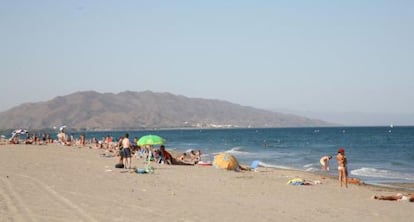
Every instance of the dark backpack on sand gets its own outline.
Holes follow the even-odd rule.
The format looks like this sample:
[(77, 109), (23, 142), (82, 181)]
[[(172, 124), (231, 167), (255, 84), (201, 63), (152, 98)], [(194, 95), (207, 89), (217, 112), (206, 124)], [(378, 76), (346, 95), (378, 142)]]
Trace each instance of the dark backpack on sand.
[(122, 163), (117, 163), (116, 165), (115, 163), (115, 168), (124, 168), (124, 164)]

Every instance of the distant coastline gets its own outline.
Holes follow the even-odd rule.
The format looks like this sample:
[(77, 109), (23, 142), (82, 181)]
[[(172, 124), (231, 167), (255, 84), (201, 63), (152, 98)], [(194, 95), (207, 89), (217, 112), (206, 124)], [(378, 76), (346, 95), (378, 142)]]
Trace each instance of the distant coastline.
[(39, 129), (58, 127), (64, 125), (74, 129), (97, 130), (131, 129), (166, 128), (229, 128), (264, 127), (268, 128), (275, 127), (329, 126), (334, 124), (319, 120), (296, 115), (274, 112), (241, 105), (219, 100), (190, 98), (166, 93), (155, 93), (150, 91), (136, 92), (127, 91), (116, 94), (110, 93), (100, 93), (92, 91), (85, 91), (57, 97), (49, 101), (34, 103), (26, 103), (0, 113), (0, 129), (14, 129), (18, 128)]
[[(103, 128), (103, 129), (98, 128), (94, 129), (84, 129), (72, 128), (68, 127), (66, 131), (71, 132), (78, 133), (83, 132), (114, 132), (137, 131), (157, 131), (180, 130), (223, 130), (246, 129), (278, 129), (301, 128), (312, 128), (317, 129), (336, 128), (340, 129), (359, 128), (375, 128), (379, 127), (386, 128), (390, 128), (391, 131), (393, 129), (386, 125), (365, 125), (367, 126), (359, 125), (334, 125), (330, 126), (311, 126), (289, 127), (228, 127), (224, 128), (202, 127), (162, 127), (156, 128), (152, 127), (144, 128), (123, 128), (107, 129)], [(49, 128), (33, 129), (25, 128), (21, 128), (26, 130), (34, 132), (58, 132), (58, 129)], [(4, 135), (7, 132), (11, 132), (16, 129), (0, 129), (0, 135)], [(407, 128), (414, 127), (414, 125), (397, 125), (392, 128)]]

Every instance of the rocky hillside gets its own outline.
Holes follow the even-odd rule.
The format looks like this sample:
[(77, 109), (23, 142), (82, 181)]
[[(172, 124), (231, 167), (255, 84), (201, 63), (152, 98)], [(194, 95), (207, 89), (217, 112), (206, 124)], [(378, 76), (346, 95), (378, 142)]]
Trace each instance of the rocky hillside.
[(36, 103), (26, 103), (0, 113), (0, 129), (12, 129), (16, 128), (39, 129), (50, 128), (57, 126), (66, 125), (73, 129), (85, 129), (89, 130), (96, 129), (127, 129), (191, 127), (209, 127), (213, 128), (224, 127), (289, 127), (312, 126), (325, 126), (330, 124), (325, 122), (298, 116), (273, 112), (240, 105), (224, 101), (184, 97), (167, 93), (155, 93), (150, 91), (138, 92), (128, 91), (116, 94), (110, 93), (100, 93), (92, 91), (85, 91), (57, 97), (49, 101)]

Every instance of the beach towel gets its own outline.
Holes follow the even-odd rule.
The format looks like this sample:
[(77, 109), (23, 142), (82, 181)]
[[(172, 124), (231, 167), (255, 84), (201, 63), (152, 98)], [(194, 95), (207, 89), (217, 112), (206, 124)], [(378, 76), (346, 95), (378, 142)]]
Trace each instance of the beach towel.
[(292, 179), (287, 182), (287, 184), (296, 185), (305, 185), (305, 181), (303, 179), (299, 178), (295, 178), (293, 179)]

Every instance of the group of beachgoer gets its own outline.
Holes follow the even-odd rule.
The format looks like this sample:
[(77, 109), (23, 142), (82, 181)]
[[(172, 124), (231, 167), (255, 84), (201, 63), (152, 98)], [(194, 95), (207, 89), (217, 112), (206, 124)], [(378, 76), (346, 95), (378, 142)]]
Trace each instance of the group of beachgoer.
[[(141, 147), (137, 145), (138, 138), (136, 136), (133, 141), (130, 141), (128, 133), (118, 139), (118, 142), (114, 141), (111, 136), (108, 136), (99, 141), (95, 138), (88, 142), (86, 139), (84, 134), (80, 134), (79, 138), (74, 138), (73, 134), (67, 135), (63, 128), (57, 135), (57, 141), (53, 140), (50, 135), (45, 133), (39, 134), (30, 134), (26, 132), (23, 142), (19, 140), (19, 137), (14, 137), (8, 140), (8, 143), (13, 144), (17, 144), (21, 143), (28, 144), (44, 144), (57, 142), (57, 143), (68, 146), (77, 145), (84, 146), (87, 144), (94, 144), (96, 149), (104, 149), (119, 157), (119, 161), (116, 165), (117, 168), (126, 168), (131, 169), (132, 165), (131, 160), (133, 155), (137, 158), (143, 158), (148, 162), (153, 161), (159, 164), (186, 165), (194, 165), (201, 161), (201, 151), (190, 150), (181, 154), (180, 156), (174, 157), (171, 153), (167, 151), (164, 145), (162, 145), (158, 148), (154, 148), (153, 146), (147, 146)], [(354, 178), (348, 178), (347, 161), (344, 148), (340, 147), (337, 152), (336, 158), (338, 166), (338, 180), (341, 187), (343, 186), (348, 187), (348, 183), (353, 182)], [(376, 195), (372, 198), (378, 200), (403, 201), (414, 202), (414, 194), (404, 194), (398, 193), (394, 195)], [(320, 158), (320, 162), (322, 170), (329, 171), (329, 161), (333, 158), (331, 155), (327, 155)], [(359, 179), (356, 183), (360, 183)]]
[[(357, 183), (360, 183), (360, 181), (356, 179), (352, 178), (348, 178), (347, 163), (347, 159), (345, 155), (345, 149), (341, 147), (338, 150), (336, 158), (338, 165), (338, 179), (341, 187), (342, 187), (344, 183), (345, 187), (348, 187), (348, 183), (350, 182), (354, 183), (354, 180), (357, 180)], [(411, 193), (407, 194), (398, 193), (394, 195), (381, 195), (377, 196), (377, 195), (373, 196), (373, 199), (380, 200), (399, 201), (403, 201), (414, 202), (414, 194)], [(328, 155), (326, 156), (321, 157), (320, 162), (322, 166), (322, 170), (329, 170), (329, 162), (332, 158), (333, 157)]]
[(149, 145), (142, 147), (137, 145), (137, 141), (135, 138), (132, 143), (129, 139), (129, 134), (126, 132), (125, 136), (120, 138), (119, 141), (116, 152), (119, 157), (118, 163), (116, 165), (117, 168), (124, 168), (131, 169), (132, 165), (131, 161), (133, 155), (137, 158), (142, 158), (149, 163), (150, 162), (154, 162), (159, 164), (180, 165), (194, 165), (201, 161), (201, 150), (196, 151), (192, 150), (187, 154), (187, 151), (180, 156), (175, 157), (168, 151), (166, 149), (165, 145), (162, 145), (158, 148)]
[[(53, 143), (53, 140), (50, 134), (44, 133), (30, 133), (26, 131), (24, 134), (18, 134), (13, 135), (10, 139), (7, 140), (8, 144), (29, 144), (40, 145), (44, 145), (48, 143)], [(21, 139), (21, 136), (23, 135), (23, 139)]]
[(119, 157), (118, 167), (122, 166), (122, 168), (131, 168), (132, 166), (131, 162), (132, 156), (139, 158), (143, 158), (146, 160), (162, 164), (187, 165), (192, 165), (197, 164), (197, 162), (201, 160), (201, 150), (195, 151), (191, 150), (187, 156), (187, 152), (179, 157), (174, 157), (166, 150), (164, 145), (162, 145), (158, 148), (148, 145), (142, 147), (137, 144), (138, 140), (137, 136), (131, 141), (127, 132), (124, 136), (119, 137), (116, 142), (110, 135), (102, 138), (102, 140), (98, 140), (94, 137), (91, 141), (87, 141), (84, 134), (80, 134), (79, 138), (75, 138), (72, 133), (68, 136), (64, 129), (60, 129), (55, 142), (65, 146), (71, 146), (76, 145), (80, 147), (90, 144), (89, 148), (103, 149), (107, 152), (102, 156), (110, 157), (117, 156)]

